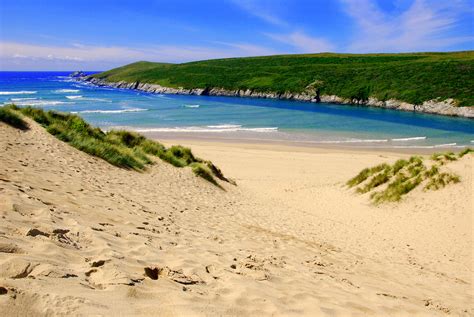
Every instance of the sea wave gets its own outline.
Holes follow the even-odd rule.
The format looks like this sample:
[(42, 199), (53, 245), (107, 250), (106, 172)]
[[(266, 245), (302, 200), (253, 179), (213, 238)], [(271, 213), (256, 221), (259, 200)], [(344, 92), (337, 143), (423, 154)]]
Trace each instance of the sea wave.
[(120, 113), (137, 112), (148, 111), (148, 109), (138, 108), (128, 108), (130, 109), (111, 110), (90, 110), (76, 111), (71, 113), (95, 113), (114, 114)]
[(37, 100), (37, 98), (10, 98), (11, 101), (20, 101), (33, 100)]
[(457, 145), (457, 143), (450, 143), (446, 144), (442, 144), (434, 145), (435, 148), (448, 147), (452, 147)]
[(94, 98), (88, 97), (84, 97), (80, 99), (83, 101), (92, 101), (103, 102), (112, 103), (112, 100), (103, 98)]
[(77, 96), (64, 96), (68, 99), (80, 99), (84, 97), (80, 95), (75, 95)]
[(313, 143), (331, 144), (335, 144), (354, 143), (385, 143), (389, 141), (388, 139), (352, 139), (348, 140), (326, 140), (316, 141)]
[(243, 131), (248, 132), (256, 132), (260, 133), (277, 132), (279, 127), (267, 127), (245, 128), (238, 125), (222, 125), (220, 126), (214, 126), (198, 127), (194, 126), (186, 127), (148, 128), (136, 128), (135, 131), (140, 132), (169, 132), (192, 133), (211, 133), (234, 132), (239, 132)]
[(404, 149), (427, 149), (444, 148), (444, 147), (451, 148), (464, 148), (467, 146), (463, 145), (456, 145), (456, 143), (451, 143), (453, 144), (447, 144), (431, 145), (427, 145), (423, 146), (419, 145), (415, 145), (407, 146), (409, 145), (403, 146), (392, 146), (389, 148)]
[(198, 108), (201, 106), (197, 104), (193, 104), (195, 105), (184, 105), (185, 108)]
[(65, 105), (70, 105), (74, 104), (73, 102), (69, 102), (50, 100), (23, 100), (25, 101), (16, 102), (15, 104), (19, 106), (46, 106)]
[(38, 92), (36, 91), (0, 91), (0, 95), (14, 95), (31, 94), (35, 94)]
[(54, 91), (56, 93), (77, 93), (81, 90), (77, 89), (59, 89)]
[(396, 142), (410, 141), (425, 140), (426, 138), (426, 136), (421, 136), (423, 137), (414, 137), (400, 138), (396, 138), (390, 140)]
[(227, 124), (224, 124), (220, 125), (208, 125), (207, 127), (212, 129), (216, 128), (217, 129), (223, 129), (230, 128), (228, 129), (236, 128), (240, 128), (243, 126), (239, 125)]

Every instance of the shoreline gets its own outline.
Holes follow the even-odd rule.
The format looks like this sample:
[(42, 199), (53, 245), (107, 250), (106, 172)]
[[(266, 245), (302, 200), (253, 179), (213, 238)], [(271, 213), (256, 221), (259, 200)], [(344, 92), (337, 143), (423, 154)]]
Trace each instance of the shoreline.
[(315, 103), (320, 103), (339, 104), (363, 107), (374, 107), (409, 112), (414, 112), (474, 119), (474, 107), (456, 107), (454, 99), (447, 99), (443, 101), (435, 100), (424, 101), (422, 105), (416, 105), (393, 99), (384, 101), (369, 97), (368, 100), (356, 100), (344, 98), (334, 95), (321, 95), (307, 92), (299, 93), (289, 93), (261, 92), (248, 89), (246, 90), (230, 90), (215, 87), (209, 88), (194, 88), (190, 89), (165, 87), (157, 84), (142, 83), (138, 82), (129, 83), (124, 81), (114, 82), (110, 82), (104, 79), (99, 79), (90, 75), (86, 76), (72, 77), (80, 81), (87, 82), (100, 87), (106, 87), (135, 90), (158, 94), (164, 94), (218, 96), (273, 99), (282, 100), (290, 100)]
[(200, 135), (184, 135), (177, 133), (140, 132), (145, 136), (165, 144), (181, 144), (187, 146), (220, 146), (230, 148), (245, 148), (252, 149), (273, 150), (285, 152), (324, 153), (322, 152), (345, 153), (372, 153), (385, 154), (430, 155), (434, 153), (450, 151), (457, 152), (461, 151), (461, 148), (445, 147), (434, 147), (430, 148), (424, 147), (399, 147), (401, 148), (378, 146), (356, 146), (348, 144), (325, 144), (300, 141), (290, 141), (270, 139), (258, 139), (226, 138), (207, 137)]

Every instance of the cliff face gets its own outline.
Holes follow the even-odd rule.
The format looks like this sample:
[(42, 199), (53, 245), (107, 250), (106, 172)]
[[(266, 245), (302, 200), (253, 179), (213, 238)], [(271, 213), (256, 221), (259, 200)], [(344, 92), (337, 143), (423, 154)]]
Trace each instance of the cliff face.
[(447, 99), (443, 101), (437, 100), (429, 100), (420, 105), (416, 105), (393, 99), (382, 101), (375, 98), (370, 98), (365, 101), (343, 98), (333, 95), (321, 95), (309, 92), (303, 93), (294, 93), (286, 92), (282, 94), (273, 92), (262, 92), (250, 90), (228, 90), (221, 88), (196, 88), (190, 89), (165, 87), (157, 84), (153, 84), (134, 82), (131, 83), (123, 81), (117, 82), (109, 82), (103, 79), (87, 76), (80, 79), (96, 85), (116, 88), (133, 89), (151, 93), (170, 94), (197, 95), (222, 96), (244, 97), (278, 99), (303, 101), (316, 103), (318, 102), (377, 107), (405, 111), (419, 112), (426, 113), (470, 118), (474, 118), (474, 107), (457, 107), (453, 99)]

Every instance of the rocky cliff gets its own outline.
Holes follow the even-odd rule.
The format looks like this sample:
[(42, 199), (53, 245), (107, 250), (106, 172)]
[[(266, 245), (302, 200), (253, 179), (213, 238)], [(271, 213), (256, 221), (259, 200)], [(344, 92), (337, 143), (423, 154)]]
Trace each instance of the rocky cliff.
[(78, 79), (100, 86), (127, 89), (133, 89), (151, 93), (170, 94), (222, 96), (249, 97), (304, 101), (317, 103), (318, 102), (377, 107), (405, 111), (418, 112), (450, 116), (454, 116), (470, 118), (474, 118), (474, 107), (457, 107), (454, 99), (438, 100), (432, 100), (426, 101), (419, 105), (410, 104), (402, 101), (392, 99), (384, 101), (373, 98), (366, 100), (358, 100), (343, 98), (333, 95), (323, 95), (319, 96), (314, 92), (310, 91), (302, 93), (295, 93), (287, 92), (283, 93), (267, 92), (262, 92), (250, 90), (228, 90), (221, 88), (195, 88), (191, 89), (166, 87), (156, 84), (152, 84), (136, 82), (129, 83), (124, 81), (116, 82), (110, 82), (90, 76), (83, 76)]

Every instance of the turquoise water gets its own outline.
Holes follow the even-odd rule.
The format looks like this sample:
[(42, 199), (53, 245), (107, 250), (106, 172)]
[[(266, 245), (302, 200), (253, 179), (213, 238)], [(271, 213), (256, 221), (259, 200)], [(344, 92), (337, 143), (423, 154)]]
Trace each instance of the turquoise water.
[(44, 108), (77, 113), (92, 124), (107, 129), (122, 127), (143, 132), (152, 132), (156, 135), (169, 136), (196, 136), (216, 138), (227, 138), (247, 140), (276, 140), (298, 142), (313, 144), (346, 144), (358, 146), (383, 147), (460, 147), (474, 145), (474, 120), (373, 108), (328, 104), (318, 104), (290, 101), (244, 98), (199, 96), (159, 95), (126, 90), (97, 87), (73, 81), (67, 77), (68, 72), (0, 72), (0, 103), (4, 104), (31, 105)]

